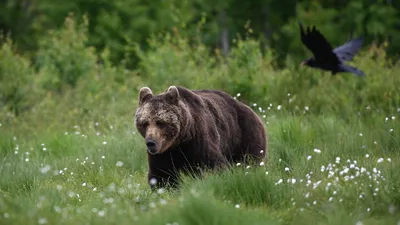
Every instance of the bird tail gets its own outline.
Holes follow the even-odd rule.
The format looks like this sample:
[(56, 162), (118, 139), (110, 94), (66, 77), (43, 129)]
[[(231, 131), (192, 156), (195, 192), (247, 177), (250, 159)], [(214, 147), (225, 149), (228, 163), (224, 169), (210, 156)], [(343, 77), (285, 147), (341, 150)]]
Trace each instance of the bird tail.
[(341, 65), (340, 67), (343, 72), (350, 72), (359, 76), (365, 76), (364, 72), (354, 67), (347, 65)]

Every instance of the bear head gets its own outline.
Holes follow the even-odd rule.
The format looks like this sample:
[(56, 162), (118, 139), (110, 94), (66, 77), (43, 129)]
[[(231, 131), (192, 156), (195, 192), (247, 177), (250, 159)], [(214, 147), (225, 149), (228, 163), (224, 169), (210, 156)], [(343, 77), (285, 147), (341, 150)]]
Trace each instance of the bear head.
[(190, 116), (187, 105), (181, 99), (178, 89), (174, 86), (170, 86), (164, 93), (155, 96), (149, 87), (142, 87), (139, 92), (138, 107), (135, 116), (135, 124), (137, 129), (141, 135), (145, 139), (145, 143), (147, 147), (147, 152), (151, 155), (160, 154), (178, 145), (180, 141), (181, 141), (188, 137), (188, 133), (186, 131), (189, 126)]

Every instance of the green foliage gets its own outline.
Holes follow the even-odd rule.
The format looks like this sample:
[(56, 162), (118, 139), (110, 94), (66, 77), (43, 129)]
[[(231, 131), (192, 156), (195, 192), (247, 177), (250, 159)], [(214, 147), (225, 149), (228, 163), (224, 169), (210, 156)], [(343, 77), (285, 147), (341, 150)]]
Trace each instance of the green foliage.
[[(171, 207), (164, 209), (155, 210), (151, 212), (146, 216), (143, 224), (192, 224), (196, 225), (207, 224), (257, 224), (261, 223), (264, 224), (278, 224), (271, 214), (261, 214), (254, 210), (239, 211), (233, 207), (231, 207), (215, 199), (215, 197), (207, 193), (198, 193), (196, 189), (191, 192), (186, 192), (180, 197), (180, 201), (175, 204)], [(163, 213), (166, 216), (158, 216)]]
[(0, 54), (0, 106), (5, 108), (7, 110), (18, 115), (20, 112), (26, 110), (30, 106), (29, 101), (26, 97), (32, 96), (36, 89), (33, 82), (34, 80), (34, 72), (30, 66), (30, 62), (26, 59), (15, 52), (13, 44), (10, 39), (6, 39), (1, 45)]
[[(88, 15), (88, 21), (91, 25), (87, 34), (89, 44), (99, 49), (107, 48), (111, 50), (111, 60), (115, 63), (124, 58), (125, 47), (128, 41), (138, 42), (145, 46), (146, 38), (152, 33), (171, 29), (174, 22), (174, 10), (175, 1), (153, 1), (151, 2), (140, 0), (93, 1), (79, 0), (60, 2), (56, 3), (50, 0), (42, 0), (28, 6), (29, 10), (35, 15), (30, 21), (31, 25), (29, 26), (31, 34), (36, 34), (41, 37), (35, 41), (39, 42), (49, 29), (61, 28), (64, 22), (65, 17), (72, 13), (80, 18), (84, 15)], [(31, 47), (35, 50), (38, 46)], [(6, 25), (12, 26), (12, 22)], [(25, 41), (20, 44), (26, 45)], [(19, 33), (14, 34), (19, 37)]]
[(232, 50), (228, 56), (227, 65), (224, 79), (221, 79), (223, 83), (222, 87), (226, 87), (225, 90), (230, 93), (241, 93), (242, 98), (247, 101), (252, 101), (257, 99), (261, 100), (263, 94), (267, 92), (268, 85), (259, 86), (258, 84), (263, 83), (268, 79), (266, 75), (263, 71), (272, 69), (272, 61), (269, 56), (263, 57), (261, 53), (259, 42), (250, 39), (248, 40), (241, 40), (239, 39), (236, 46)]
[[(338, 46), (352, 38), (360, 36), (364, 37), (364, 47), (374, 43), (383, 43), (387, 41), (389, 32), (391, 37), (390, 46), (386, 46), (389, 52), (389, 54), (397, 58), (396, 54), (392, 55), (400, 45), (395, 41), (399, 32), (396, 27), (399, 22), (399, 10), (383, 1), (378, 1), (373, 4), (362, 1), (349, 1), (339, 5), (337, 2), (327, 3), (314, 1), (310, 2), (306, 1), (296, 5), (296, 18), (290, 18), (286, 24), (282, 26), (281, 35), (274, 36), (274, 41), (279, 47), (279, 52), (281, 57), (285, 57), (290, 61), (298, 61), (306, 57), (310, 57), (312, 53), (301, 43), (297, 21), (302, 21), (304, 25), (315, 25), (324, 35), (334, 47)], [(290, 55), (285, 53), (290, 51)]]
[(96, 56), (94, 53), (94, 49), (86, 47), (87, 37), (87, 19), (80, 26), (76, 27), (75, 21), (71, 17), (67, 17), (65, 23), (65, 29), (57, 30), (50, 32), (48, 37), (41, 40), (39, 52), (37, 52), (36, 63), (37, 67), (49, 77), (43, 77), (44, 86), (49, 89), (60, 92), (62, 91), (64, 85), (75, 87), (78, 80), (81, 76), (89, 76), (90, 73), (96, 65)]
[[(363, 50), (352, 63), (366, 72), (366, 77), (357, 77), (351, 74), (342, 74), (332, 77), (330, 73), (308, 68), (300, 68), (290, 63), (283, 69), (277, 68), (276, 53), (271, 50), (262, 55), (259, 41), (254, 38), (238, 38), (225, 59), (219, 51), (210, 52), (204, 43), (178, 34), (154, 36), (149, 42), (149, 49), (145, 51), (138, 45), (135, 50), (140, 59), (137, 70), (128, 70), (124, 61), (115, 66), (112, 62), (109, 48), (94, 54), (93, 47), (87, 46), (88, 23), (68, 18), (64, 27), (50, 33), (43, 39), (35, 56), (38, 60), (32, 65), (27, 58), (16, 53), (10, 40), (2, 44), (0, 67), (2, 106), (0, 116), (0, 224), (108, 224), (117, 222), (121, 224), (267, 224), (356, 224), (359, 220), (364, 224), (395, 224), (399, 222), (400, 193), (399, 171), (400, 123), (399, 62), (389, 60), (384, 46), (373, 46)], [(139, 89), (146, 85), (159, 92), (171, 85), (183, 85), (191, 89), (204, 88), (224, 90), (245, 102), (260, 115), (266, 125), (269, 143), (268, 160), (259, 165), (233, 165), (228, 170), (217, 173), (208, 172), (200, 179), (185, 178), (182, 189), (175, 191), (159, 190), (153, 194), (146, 183), (147, 163), (143, 140), (133, 123)], [(12, 96), (7, 102), (3, 96)]]
[[(1, 117), (11, 123), (18, 119), (14, 116), (22, 113), (30, 118), (31, 125), (35, 124), (40, 126), (43, 117), (53, 120), (69, 121), (72, 117), (77, 121), (86, 117), (92, 117), (101, 118), (109, 107), (115, 107), (112, 109), (124, 113), (133, 110), (117, 103), (119, 99), (127, 99), (132, 100), (132, 96), (141, 88), (141, 82), (135, 72), (126, 70), (123, 64), (117, 66), (111, 65), (109, 52), (106, 48), (98, 57), (93, 48), (84, 46), (87, 40), (86, 32), (88, 23), (84, 22), (78, 24), (71, 18), (66, 18), (66, 25), (63, 29), (50, 32), (48, 37), (44, 39), (37, 54), (35, 64), (31, 64), (28, 59), (13, 52), (10, 40), (2, 45), (2, 59), (0, 66), (2, 85), (1, 91), (2, 101)], [(93, 107), (98, 108), (93, 113)]]
[(197, 43), (189, 45), (188, 40), (181, 37), (167, 35), (163, 38), (153, 38), (150, 42), (150, 49), (146, 52), (137, 50), (140, 59), (139, 70), (143, 79), (148, 81), (147, 85), (152, 87), (159, 91), (164, 91), (166, 83), (185, 86), (194, 89), (198, 88), (211, 87), (221, 89), (233, 95), (240, 93), (240, 99), (246, 102), (257, 103), (266, 107), (270, 104), (287, 108), (296, 113), (301, 113), (312, 105), (310, 112), (318, 114), (325, 112), (334, 112), (347, 115), (353, 113), (355, 108), (359, 111), (368, 107), (374, 110), (378, 109), (389, 113), (396, 111), (400, 101), (400, 96), (397, 90), (400, 82), (396, 75), (398, 69), (398, 64), (393, 63), (388, 59), (383, 46), (372, 46), (368, 49), (362, 51), (351, 63), (367, 73), (365, 78), (357, 77), (349, 73), (340, 74), (336, 76), (332, 76), (327, 72), (308, 68), (300, 69), (293, 65), (281, 70), (277, 69), (275, 63), (275, 55), (271, 50), (268, 54), (262, 55), (260, 49), (260, 43), (251, 38), (239, 39), (225, 60), (218, 52), (210, 54), (202, 44)]
[(148, 82), (146, 85), (150, 86), (159, 91), (164, 91), (166, 83), (173, 83), (177, 85), (190, 86), (193, 84), (203, 88), (213, 83), (216, 78), (212, 72), (217, 59), (211, 56), (204, 45), (200, 43), (196, 43), (192, 47), (187, 39), (176, 36), (166, 35), (165, 37), (157, 38), (152, 38), (149, 42), (149, 50), (145, 52), (141, 50), (139, 46), (136, 46), (135, 50), (141, 62), (138, 69), (142, 77)]
[[(281, 70), (276, 67), (275, 54), (272, 50), (265, 54), (261, 53), (259, 42), (252, 38), (238, 38), (227, 57), (222, 57), (219, 51), (209, 52), (205, 44), (198, 41), (191, 41), (179, 35), (154, 36), (149, 42), (149, 48), (146, 52), (136, 44), (135, 51), (141, 62), (135, 71), (125, 69), (125, 64), (114, 66), (111, 62), (110, 53), (107, 49), (97, 56), (91, 46), (86, 47), (88, 23), (84, 16), (83, 23), (79, 23), (69, 16), (63, 29), (50, 32), (42, 41), (36, 57), (35, 70), (24, 57), (14, 55), (17, 59), (7, 57), (2, 66), (3, 76), (12, 76), (14, 70), (18, 72), (20, 79), (4, 79), (4, 96), (14, 96), (12, 106), (26, 100), (37, 109), (65, 107), (60, 102), (67, 104), (69, 109), (61, 117), (75, 115), (90, 117), (94, 106), (107, 110), (112, 104), (122, 113), (134, 110), (118, 104), (117, 99), (131, 99), (143, 85), (151, 86), (156, 92), (163, 91), (169, 84), (182, 85), (192, 89), (203, 88), (214, 88), (223, 90), (233, 95), (240, 94), (239, 99), (250, 104), (256, 103), (263, 107), (258, 111), (265, 113), (272, 108), (279, 107), (286, 108), (295, 114), (311, 113), (316, 114), (332, 112), (346, 116), (361, 112), (366, 108), (391, 113), (395, 112), (400, 104), (400, 97), (397, 88), (400, 82), (396, 75), (399, 68), (399, 63), (390, 61), (383, 47), (374, 45), (363, 51), (350, 63), (365, 71), (367, 76), (362, 78), (347, 74), (340, 74), (334, 77), (326, 72), (309, 68), (299, 69), (292, 64)], [(12, 53), (8, 43), (2, 48), (8, 55)], [(24, 87), (33, 89), (28, 94)]]
[[(18, 47), (27, 55), (32, 56), (39, 47), (38, 43), (47, 35), (47, 30), (62, 28), (65, 17), (73, 13), (79, 18), (86, 14), (91, 25), (88, 30), (88, 44), (94, 46), (99, 50), (107, 48), (111, 50), (110, 59), (116, 65), (122, 60), (127, 60), (127, 65), (133, 69), (139, 61), (136, 55), (126, 56), (126, 47), (128, 43), (138, 43), (145, 51), (148, 46), (147, 40), (150, 35), (168, 32), (178, 29), (180, 34), (187, 38), (195, 37), (203, 42), (208, 49), (221, 48), (223, 41), (232, 44), (235, 36), (247, 32), (246, 24), (250, 23), (252, 28), (252, 36), (263, 43), (263, 50), (273, 49), (276, 53), (279, 65), (284, 66), (286, 60), (299, 60), (308, 55), (299, 41), (297, 21), (301, 20), (308, 25), (317, 25), (335, 46), (356, 35), (364, 36), (368, 45), (373, 42), (382, 43), (386, 40), (390, 40), (389, 56), (396, 58), (400, 48), (400, 31), (398, 27), (400, 10), (399, 5), (394, 1), (381, 0), (372, 2), (367, 0), (345, 1), (335, 1), (329, 0), (317, 1), (303, 0), (299, 1), (289, 0), (283, 2), (278, 0), (258, 1), (245, 2), (234, 0), (219, 2), (204, 0), (165, 1), (125, 0), (106, 1), (76, 0), (57, 2), (49, 0), (34, 1), (30, 0), (8, 0), (0, 2), (0, 30), (11, 34)], [(227, 40), (223, 40), (222, 35), (227, 30)], [(197, 27), (202, 23), (202, 28)]]

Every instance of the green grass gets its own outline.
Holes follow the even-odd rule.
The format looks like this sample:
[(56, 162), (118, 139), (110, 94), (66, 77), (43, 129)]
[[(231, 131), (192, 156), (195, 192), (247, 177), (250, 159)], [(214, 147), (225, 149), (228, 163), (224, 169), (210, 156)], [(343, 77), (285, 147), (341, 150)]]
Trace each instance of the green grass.
[(71, 126), (66, 130), (50, 130), (42, 129), (35, 133), (28, 131), (18, 134), (18, 128), (6, 127), (12, 124), (1, 122), (0, 154), (2, 162), (0, 168), (0, 224), (7, 224), (206, 224), (355, 224), (358, 220), (365, 224), (396, 224), (400, 219), (400, 149), (399, 122), (398, 115), (389, 115), (387, 122), (384, 115), (365, 117), (355, 116), (347, 121), (337, 117), (309, 115), (294, 116), (284, 110), (270, 109), (266, 114), (269, 143), (269, 159), (264, 165), (248, 167), (244, 165), (232, 165), (232, 168), (221, 173), (209, 173), (201, 179), (184, 179), (183, 187), (178, 191), (161, 190), (153, 194), (146, 183), (147, 164), (143, 141), (134, 127), (133, 123), (107, 120), (108, 125), (103, 125), (103, 121), (93, 121), (83, 126)]
[[(360, 225), (387, 224), (400, 225), (400, 62), (387, 62), (384, 49), (373, 46), (364, 51), (352, 62), (368, 74), (363, 78), (343, 73), (333, 77), (328, 73), (311, 69), (299, 69), (289, 64), (282, 70), (274, 68), (271, 54), (262, 55), (255, 40), (240, 40), (232, 48), (228, 64), (217, 55), (211, 53), (200, 43), (189, 45), (189, 41), (172, 36), (152, 40), (148, 52), (138, 51), (141, 62), (137, 70), (126, 70), (123, 65), (111, 66), (107, 51), (98, 56), (85, 45), (86, 33), (69, 20), (65, 28), (51, 34), (44, 40), (37, 55), (38, 60), (31, 63), (24, 56), (14, 52), (10, 42), (4, 43), (0, 51), (0, 224), (168, 224), (172, 225), (211, 224), (227, 225), (242, 224), (314, 225), (325, 224), (355, 224)], [(147, 183), (147, 161), (143, 138), (137, 132), (133, 122), (133, 113), (136, 108), (138, 90), (144, 86), (150, 86), (154, 92), (161, 92), (171, 85), (183, 85), (190, 89), (207, 88), (223, 90), (239, 98), (256, 110), (266, 123), (269, 145), (268, 159), (262, 166), (234, 165), (220, 173), (208, 173), (200, 179), (185, 178), (181, 189), (176, 191), (160, 190), (152, 194)]]

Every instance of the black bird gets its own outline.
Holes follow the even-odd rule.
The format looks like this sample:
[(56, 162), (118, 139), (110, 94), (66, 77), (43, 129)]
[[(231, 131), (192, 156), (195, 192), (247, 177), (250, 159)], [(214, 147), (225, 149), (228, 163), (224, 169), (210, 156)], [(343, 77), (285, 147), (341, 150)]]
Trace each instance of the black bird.
[(355, 74), (359, 76), (365, 76), (364, 72), (354, 67), (344, 64), (345, 61), (349, 61), (353, 59), (354, 55), (358, 52), (363, 42), (362, 36), (357, 38), (349, 41), (344, 44), (333, 49), (331, 45), (315, 26), (309, 27), (308, 26), (305, 32), (302, 25), (300, 21), (298, 22), (300, 29), (302, 42), (313, 54), (315, 56), (306, 60), (302, 61), (301, 65), (306, 65), (310, 67), (317, 68), (324, 70), (331, 71), (332, 75), (335, 75), (340, 72), (350, 72)]

